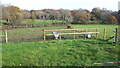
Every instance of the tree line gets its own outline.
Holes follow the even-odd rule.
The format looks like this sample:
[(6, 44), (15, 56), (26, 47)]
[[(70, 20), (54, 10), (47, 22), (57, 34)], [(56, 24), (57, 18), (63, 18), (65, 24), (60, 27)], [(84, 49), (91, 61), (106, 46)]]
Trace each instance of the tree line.
[(71, 23), (71, 22), (74, 23), (92, 23), (107, 24), (118, 24), (117, 19), (118, 21), (118, 12), (115, 12), (103, 9), (97, 8), (93, 8), (92, 11), (90, 11), (86, 9), (81, 10), (79, 9), (74, 10), (62, 9), (54, 10), (56, 9), (50, 9), (34, 10), (29, 10), (31, 11), (26, 10), (22, 10), (18, 7), (14, 6), (6, 6), (2, 5), (1, 8), (2, 6), (2, 20), (8, 20), (6, 21), (14, 23), (19, 24), (23, 21), (27, 19), (31, 19), (36, 20), (36, 19), (45, 20), (61, 20)]

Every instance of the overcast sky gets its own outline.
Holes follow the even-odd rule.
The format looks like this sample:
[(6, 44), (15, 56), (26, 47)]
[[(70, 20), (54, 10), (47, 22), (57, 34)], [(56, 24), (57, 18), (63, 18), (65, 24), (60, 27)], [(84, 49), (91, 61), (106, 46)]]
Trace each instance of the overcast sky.
[(71, 9), (69, 10), (73, 9), (77, 9), (81, 8), (90, 10), (91, 12), (92, 8), (96, 7), (100, 7), (102, 9), (103, 8), (107, 8), (108, 10), (117, 11), (118, 11), (118, 3), (120, 0), (2, 0), (1, 3), (4, 4), (8, 4), (12, 5), (17, 6), (21, 9), (25, 9), (29, 10), (36, 9), (34, 10), (43, 9), (49, 9), (47, 8), (52, 9), (61, 9), (59, 8), (67, 9)]

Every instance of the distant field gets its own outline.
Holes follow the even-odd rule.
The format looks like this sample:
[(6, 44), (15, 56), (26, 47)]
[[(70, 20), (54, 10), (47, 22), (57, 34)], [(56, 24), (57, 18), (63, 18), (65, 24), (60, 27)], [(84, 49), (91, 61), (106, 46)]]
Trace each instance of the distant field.
[(28, 19), (24, 21), (20, 24), (30, 24), (43, 25), (50, 25), (54, 23), (66, 23), (66, 21), (58, 20), (38, 20), (40, 19), (36, 20), (34, 20)]
[(11, 43), (7, 43), (2, 45), (2, 62), (3, 66), (98, 66), (92, 63), (101, 62), (118, 62), (118, 45), (114, 46), (115, 44), (111, 43), (113, 42), (103, 41), (99, 39), (95, 40), (63, 40), (51, 41), (33, 42), (23, 42)]
[[(31, 19), (28, 19), (24, 20), (24, 21), (20, 23), (15, 23), (18, 24), (28, 24), (41, 25), (52, 25), (54, 23), (68, 23), (66, 21), (60, 20), (43, 20), (37, 19), (35, 20)], [(5, 20), (0, 21), (2, 22), (6, 22), (7, 24), (7, 21)], [(13, 23), (13, 22), (12, 21), (12, 23)]]

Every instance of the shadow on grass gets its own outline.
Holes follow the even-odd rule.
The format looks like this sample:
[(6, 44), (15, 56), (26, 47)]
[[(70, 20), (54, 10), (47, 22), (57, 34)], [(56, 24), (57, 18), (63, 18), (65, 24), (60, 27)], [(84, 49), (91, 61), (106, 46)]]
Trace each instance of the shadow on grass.
[[(93, 41), (89, 41), (87, 40), (86, 42), (86, 40), (82, 42), (93, 44), (104, 44), (102, 45), (107, 44), (112, 45), (116, 45), (118, 43), (114, 43), (100, 38), (96, 39), (95, 38), (93, 43)], [(92, 38), (92, 40), (93, 40), (93, 39)]]

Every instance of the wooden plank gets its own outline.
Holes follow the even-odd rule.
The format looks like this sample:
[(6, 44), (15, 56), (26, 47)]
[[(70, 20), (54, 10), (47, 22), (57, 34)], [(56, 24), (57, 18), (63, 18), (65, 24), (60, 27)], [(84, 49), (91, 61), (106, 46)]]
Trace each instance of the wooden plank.
[(64, 31), (75, 30), (95, 30), (99, 28), (90, 28), (88, 29), (61, 29), (49, 30), (44, 30), (47, 31)]
[(48, 35), (62, 35), (73, 34), (88, 34), (97, 33), (101, 33), (99, 32), (82, 32), (80, 33), (64, 33), (52, 34), (45, 34)]
[[(19, 30), (22, 31), (44, 31), (42, 30), (33, 30), (28, 29), (24, 30)], [(11, 31), (19, 31), (17, 30), (8, 30)]]

